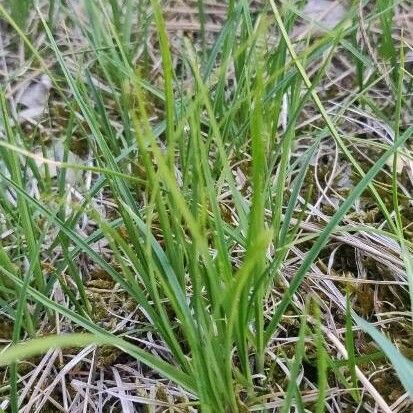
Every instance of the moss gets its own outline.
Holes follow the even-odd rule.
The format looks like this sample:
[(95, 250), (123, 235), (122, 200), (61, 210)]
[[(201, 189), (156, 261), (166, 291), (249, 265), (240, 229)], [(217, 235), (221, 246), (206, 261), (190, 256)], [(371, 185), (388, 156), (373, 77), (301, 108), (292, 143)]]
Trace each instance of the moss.
[(74, 135), (70, 141), (69, 146), (69, 150), (78, 156), (82, 158), (83, 158), (88, 155), (89, 149), (89, 144), (87, 138), (82, 136), (78, 134)]
[(393, 403), (400, 397), (406, 393), (398, 378), (394, 371), (386, 368), (388, 366), (384, 365), (380, 367), (383, 369), (371, 378), (371, 382), (376, 388), (380, 394), (389, 404)]
[(112, 346), (102, 346), (97, 349), (97, 351), (96, 364), (98, 368), (106, 368), (114, 365), (117, 359), (122, 353), (122, 351)]
[(10, 340), (12, 336), (13, 328), (13, 324), (11, 320), (3, 320), (5, 321), (0, 321), (0, 337), (1, 339)]
[(353, 290), (352, 294), (351, 294), (354, 298), (353, 303), (353, 307), (361, 316), (365, 318), (369, 318), (373, 312), (374, 308), (374, 287), (369, 284), (358, 284)]

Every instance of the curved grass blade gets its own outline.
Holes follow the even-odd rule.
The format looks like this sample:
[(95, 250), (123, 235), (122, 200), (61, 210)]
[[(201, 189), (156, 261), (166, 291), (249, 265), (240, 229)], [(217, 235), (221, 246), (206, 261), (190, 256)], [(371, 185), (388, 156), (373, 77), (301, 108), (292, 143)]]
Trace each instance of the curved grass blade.
[(375, 327), (353, 312), (352, 315), (358, 325), (368, 334), (369, 334), (380, 347), (392, 363), (402, 383), (412, 400), (413, 400), (413, 362), (402, 355), (398, 349), (393, 345), (391, 341), (378, 331)]
[[(190, 376), (169, 363), (116, 336), (100, 327), (90, 320), (86, 319), (70, 309), (63, 306), (53, 301), (36, 290), (29, 286), (26, 291), (32, 298), (46, 307), (57, 312), (90, 332), (101, 339), (121, 349), (143, 363), (159, 372), (161, 374), (187, 389), (192, 393), (196, 394), (194, 383)], [(6, 277), (21, 287), (23, 286), (23, 281), (0, 266), (0, 272)]]

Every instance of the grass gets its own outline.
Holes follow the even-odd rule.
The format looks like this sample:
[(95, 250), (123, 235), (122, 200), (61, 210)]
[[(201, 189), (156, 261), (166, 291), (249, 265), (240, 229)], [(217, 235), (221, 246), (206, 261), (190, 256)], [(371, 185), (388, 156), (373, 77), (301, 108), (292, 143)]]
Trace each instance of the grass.
[[(301, 2), (281, 5), (273, 0), (263, 5), (229, 1), (227, 6), (199, 1), (181, 11), (157, 0), (84, 0), (73, 5), (58, 2), (51, 8), (41, 1), (0, 4), (4, 30), (1, 36), (2, 59), (0, 182), (0, 301), (2, 310), (0, 408), (6, 411), (103, 411), (112, 408), (133, 412), (138, 404), (148, 411), (244, 412), (249, 411), (350, 411), (361, 410), (407, 411), (411, 408), (412, 266), (411, 77), (405, 58), (413, 34), (398, 30), (410, 2), (383, 2), (349, 7), (340, 24), (319, 36), (295, 37), (296, 27), (306, 25)], [(47, 72), (53, 85), (47, 111), (33, 123), (17, 121), (14, 99), (23, 77)], [(186, 29), (185, 37), (172, 31), (174, 21)], [(63, 149), (58, 160), (48, 157), (59, 146)], [(190, 18), (189, 30), (178, 16)], [(219, 20), (219, 33), (212, 30)]]

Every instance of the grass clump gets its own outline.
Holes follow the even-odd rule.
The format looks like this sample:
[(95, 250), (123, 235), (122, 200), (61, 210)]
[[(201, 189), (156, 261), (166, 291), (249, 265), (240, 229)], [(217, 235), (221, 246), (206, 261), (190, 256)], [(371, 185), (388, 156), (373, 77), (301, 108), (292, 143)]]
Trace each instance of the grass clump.
[[(410, 76), (403, 61), (409, 41), (399, 34), (396, 18), (407, 9), (404, 3), (349, 8), (334, 25), (322, 20), (309, 22), (309, 4), (229, 2), (225, 6), (199, 1), (195, 8), (157, 1), (83, 0), (70, 12), (71, 2), (50, 6), (35, 1), (17, 20), (15, 5), (0, 8), (8, 44), (21, 50), (26, 72), (47, 75), (53, 85), (47, 103), (35, 119), (23, 119), (16, 91), (37, 90), (21, 84), (21, 59), (11, 53), (3, 60), (5, 88), (1, 93), (1, 186), (0, 299), (4, 316), (12, 330), (3, 339), (11, 346), (0, 353), (0, 364), (5, 366), (1, 405), (14, 412), (53, 407), (70, 411), (120, 405), (123, 411), (134, 411), (136, 402), (152, 411), (175, 409), (179, 411), (224, 412), (311, 410), (321, 412), (338, 405), (342, 411), (379, 406), (384, 412), (409, 410), (411, 363), (384, 334), (394, 323), (411, 324), (412, 250), (407, 216), (411, 204), (411, 143)], [(401, 381), (394, 380), (394, 392), (382, 392), (368, 377), (372, 374), (384, 375), (392, 367)], [(46, 353), (42, 360), (49, 377), (34, 369), (23, 375), (19, 369), (20, 360)], [(368, 27), (384, 34), (377, 53), (368, 54), (374, 40), (359, 39)], [(366, 352), (371, 336), (379, 346)], [(376, 369), (375, 359), (383, 363), (383, 371)], [(82, 391), (76, 397), (68, 388)], [(181, 12), (189, 21), (177, 19)]]

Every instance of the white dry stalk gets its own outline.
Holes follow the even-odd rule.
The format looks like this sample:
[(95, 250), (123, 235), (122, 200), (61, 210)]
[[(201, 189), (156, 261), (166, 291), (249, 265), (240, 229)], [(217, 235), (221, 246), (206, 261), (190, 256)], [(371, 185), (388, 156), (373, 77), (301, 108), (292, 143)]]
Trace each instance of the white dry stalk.
[(368, 50), (369, 55), (373, 61), (376, 68), (383, 77), (384, 80), (390, 91), (392, 88), (392, 84), (390, 78), (389, 73), (381, 62), (379, 62), (377, 50), (372, 46), (369, 36), (368, 31), (366, 27), (364, 16), (363, 7), (364, 2), (359, 2), (358, 15), (360, 24), (359, 25), (361, 37)]
[(29, 399), (27, 403), (21, 410), (22, 413), (29, 413), (33, 411), (33, 405), (38, 402), (39, 398), (42, 397), (44, 384), (45, 384), (50, 376), (55, 362), (59, 355), (59, 350), (51, 350), (46, 356), (49, 358), (47, 362), (42, 371), (42, 373), (36, 383), (35, 383), (28, 389), (32, 391)]
[[(367, 378), (361, 370), (356, 366), (356, 374), (358, 378), (363, 385), (366, 390), (373, 398), (379, 407), (386, 413), (392, 413), (392, 410), (377, 390)], [(324, 326), (321, 327), (323, 331), (339, 352), (345, 359), (348, 359), (348, 354), (346, 348), (336, 336)], [(337, 297), (339, 302), (340, 302), (343, 309), (345, 308), (345, 299), (343, 295), (334, 287), (336, 299)], [(317, 270), (318, 270), (317, 266), (312, 266)], [(330, 281), (330, 287), (333, 285)], [(310, 318), (310, 321), (316, 322)], [(297, 251), (295, 247), (293, 248)]]
[(313, 207), (318, 209), (321, 204), (323, 203), (323, 199), (335, 209), (337, 208), (337, 202), (332, 201), (330, 196), (328, 196), (328, 192), (332, 186), (336, 177), (336, 170), (338, 166), (338, 159), (339, 155), (337, 146), (335, 143), (334, 157), (334, 161), (333, 161), (331, 169), (327, 182), (325, 182), (325, 186), (323, 187), (318, 178), (319, 160), (322, 155), (322, 151), (318, 151), (316, 157), (314, 178), (317, 186), (317, 189), (321, 192), (321, 196), (318, 198), (316, 203)]
[[(88, 385), (88, 384), (76, 379), (71, 380), (71, 385), (74, 390), (76, 390), (78, 398), (76, 401), (77, 401), (78, 403), (81, 396), (83, 400), (87, 397), (84, 387), (87, 386), (88, 391), (93, 390), (97, 390), (97, 387), (92, 385)], [(97, 410), (96, 406), (94, 402), (90, 397), (89, 400), (89, 411), (95, 411)], [(79, 411), (79, 413), (84, 411), (83, 410), (83, 405), (82, 403), (82, 407)], [(73, 406), (75, 401), (75, 399), (72, 404)], [(70, 409), (73, 411), (72, 406)]]
[(83, 413), (87, 413), (88, 411), (89, 401), (91, 397), (90, 394), (90, 388), (95, 371), (96, 367), (96, 347), (93, 352), (90, 370), (88, 376), (86, 391), (83, 406)]
[[(371, 395), (373, 399), (380, 408), (386, 413), (393, 413), (393, 411), (384, 399), (377, 390), (360, 369), (356, 365), (355, 369), (357, 377), (363, 385), (367, 392)], [(345, 347), (338, 338), (327, 329), (323, 325), (321, 327), (331, 343), (333, 343), (336, 348), (347, 361), (348, 355), (347, 351)]]
[(405, 407), (407, 407), (406, 405), (406, 401), (408, 406), (410, 403), (410, 398), (408, 393), (406, 392), (401, 396), (390, 406), (394, 413), (396, 413), (400, 411)]
[[(131, 404), (133, 409), (133, 403), (139, 403), (148, 406), (158, 406), (169, 407), (172, 405), (166, 402), (154, 399), (155, 398), (136, 396), (130, 395), (125, 393), (123, 389), (118, 387), (119, 388), (111, 389), (110, 388), (106, 390), (107, 394), (120, 399), (122, 403), (126, 402)], [(123, 409), (122, 412), (133, 412), (136, 410), (129, 410)]]
[(128, 398), (130, 397), (126, 392), (123, 387), (123, 383), (120, 375), (118, 370), (116, 368), (112, 367), (112, 371), (118, 388), (117, 398), (118, 397), (121, 403), (122, 407), (122, 412), (129, 413), (135, 412), (134, 411), (134, 407), (132, 401)]
[[(283, 407), (285, 402), (284, 395), (281, 391), (281, 393), (271, 394), (271, 401), (265, 402), (249, 407), (248, 411), (254, 412), (255, 411), (261, 411), (264, 409), (274, 409), (273, 411), (279, 412), (279, 408)], [(319, 394), (318, 390), (312, 390), (305, 393), (302, 397), (302, 402), (308, 403), (317, 401)], [(333, 397), (336, 393), (340, 393), (340, 391), (334, 388), (334, 389), (327, 390), (325, 396), (327, 400)], [(296, 409), (290, 411), (297, 411)], [(310, 410), (304, 410), (307, 412)]]
[(18, 402), (19, 406), (21, 405), (23, 401), (26, 397), (28, 393), (33, 387), (36, 379), (40, 373), (45, 367), (49, 359), (52, 355), (54, 351), (55, 350), (49, 350), (44, 356), (37, 366), (32, 372), (30, 378), (25, 384), (21, 393), (19, 397), (19, 401)]
[(37, 411), (41, 412), (42, 408), (47, 401), (50, 395), (59, 383), (59, 382), (64, 381), (65, 377), (70, 371), (84, 360), (88, 354), (94, 350), (95, 346), (91, 345), (83, 349), (66, 364), (54, 378), (52, 382), (48, 387), (44, 389), (43, 393), (44, 397), (38, 404)]

